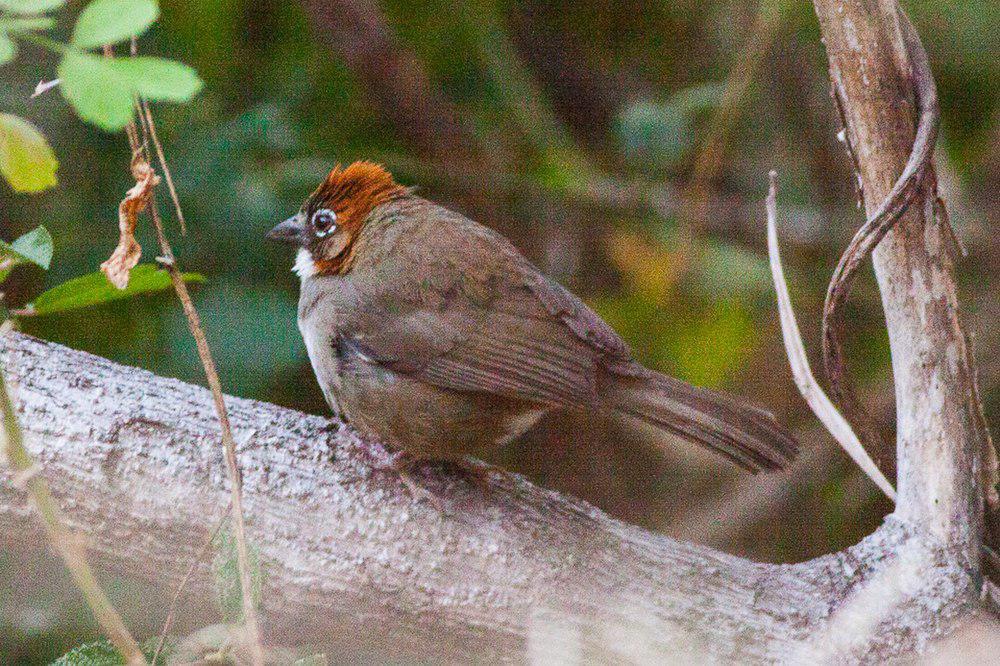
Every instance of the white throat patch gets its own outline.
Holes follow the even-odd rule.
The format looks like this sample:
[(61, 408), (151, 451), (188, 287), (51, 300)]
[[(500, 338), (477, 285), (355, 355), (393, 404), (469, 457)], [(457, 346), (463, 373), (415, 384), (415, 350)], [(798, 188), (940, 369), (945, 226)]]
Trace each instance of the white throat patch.
[(300, 248), (297, 253), (295, 262), (293, 266), (292, 270), (302, 281), (315, 275), (317, 271), (315, 263), (314, 263), (308, 250), (304, 248)]

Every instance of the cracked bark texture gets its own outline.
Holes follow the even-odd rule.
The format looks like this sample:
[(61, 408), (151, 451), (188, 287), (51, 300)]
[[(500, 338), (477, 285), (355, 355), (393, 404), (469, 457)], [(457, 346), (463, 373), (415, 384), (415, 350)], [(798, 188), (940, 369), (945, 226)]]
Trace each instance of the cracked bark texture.
[[(249, 538), (259, 551), (268, 571), (262, 611), (268, 640), (319, 644), (342, 660), (448, 662), (568, 662), (876, 663), (909, 658), (966, 623), (997, 614), (980, 563), (987, 435), (980, 421), (972, 369), (958, 312), (953, 265), (932, 181), (920, 200), (874, 254), (892, 348), (898, 420), (898, 509), (877, 532), (845, 551), (791, 566), (756, 563), (621, 524), (580, 501), (537, 488), (515, 475), (493, 475), (487, 492), (448, 470), (431, 470), (420, 480), (450, 506), (448, 514), (413, 500), (394, 475), (377, 471), (371, 462), (379, 453), (338, 422), (244, 399), (228, 398), (244, 476)], [(88, 536), (91, 551), (106, 569), (148, 581), (150, 590), (173, 590), (228, 500), (218, 429), (208, 391), (11, 332), (0, 344), (28, 445), (75, 527)], [(868, 206), (877, 206), (901, 170), (913, 138), (912, 94), (892, 1), (816, 0), (835, 86), (842, 103)], [(6, 548), (43, 543), (24, 497), (5, 475), (0, 477), (0, 536)], [(180, 624), (204, 615), (214, 594), (207, 564), (192, 581)]]
[[(622, 631), (641, 639), (646, 658), (691, 652), (729, 659), (771, 660), (806, 637), (829, 611), (829, 590), (845, 588), (848, 578), (837, 556), (818, 560), (807, 569), (757, 564), (629, 527), (578, 501), (537, 488), (516, 476), (492, 479), (488, 495), (458, 475), (435, 471), (422, 481), (447, 501), (451, 515), (443, 515), (430, 503), (414, 502), (395, 477), (373, 468), (370, 447), (337, 422), (249, 400), (228, 398), (243, 470), (249, 538), (267, 563), (268, 578), (263, 610), (266, 632), (275, 640), (326, 643), (371, 657), (385, 647), (383, 657), (456, 661), (523, 661), (527, 652), (577, 650), (586, 656), (609, 658), (636, 647), (619, 643)], [(88, 535), (92, 552), (113, 569), (169, 589), (178, 582), (228, 500), (217, 425), (208, 391), (16, 333), (3, 340), (3, 358), (30, 448), (73, 523)], [(5, 478), (0, 488), (0, 529), (5, 541), (39, 542), (40, 534), (23, 496)], [(206, 566), (191, 589), (202, 602), (212, 599), (211, 579)]]

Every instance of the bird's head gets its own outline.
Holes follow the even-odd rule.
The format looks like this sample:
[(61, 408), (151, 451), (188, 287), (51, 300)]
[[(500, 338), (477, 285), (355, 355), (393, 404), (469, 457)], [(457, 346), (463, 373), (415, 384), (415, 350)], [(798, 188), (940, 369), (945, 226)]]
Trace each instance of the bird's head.
[(317, 275), (342, 275), (351, 269), (354, 258), (355, 242), (373, 210), (381, 204), (406, 195), (410, 190), (396, 183), (390, 173), (381, 166), (372, 162), (360, 161), (343, 168), (338, 165), (306, 200), (295, 215), (277, 225), (267, 233), (267, 238), (296, 245), (299, 249), (293, 270), (303, 279)]

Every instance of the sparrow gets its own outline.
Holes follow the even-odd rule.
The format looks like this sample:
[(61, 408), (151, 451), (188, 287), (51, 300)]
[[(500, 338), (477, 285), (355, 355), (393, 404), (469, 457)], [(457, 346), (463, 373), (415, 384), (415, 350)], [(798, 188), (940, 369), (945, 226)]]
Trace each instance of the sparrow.
[(560, 410), (609, 410), (660, 432), (657, 442), (677, 437), (711, 449), (737, 465), (751, 471), (781, 469), (796, 455), (797, 443), (770, 413), (737, 398), (700, 388), (642, 366), (616, 332), (577, 297), (539, 271), (511, 243), (495, 231), (417, 195), (378, 164), (364, 161), (333, 169), (295, 215), (272, 228), (267, 237), (298, 247), (293, 270), (301, 280), (297, 321), (317, 380), (331, 409), (362, 434), (388, 445), (406, 465), (421, 461), (462, 461), (466, 456), (516, 440), (545, 415)]

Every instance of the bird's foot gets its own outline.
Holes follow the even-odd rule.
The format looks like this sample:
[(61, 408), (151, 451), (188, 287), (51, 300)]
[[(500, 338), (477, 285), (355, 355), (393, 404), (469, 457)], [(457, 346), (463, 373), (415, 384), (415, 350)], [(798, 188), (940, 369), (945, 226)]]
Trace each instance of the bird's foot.
[(406, 451), (402, 450), (391, 451), (380, 445), (379, 450), (370, 450), (372, 461), (372, 466), (379, 471), (391, 471), (398, 472), (412, 464), (413, 460)]
[(405, 450), (397, 450), (374, 461), (373, 467), (378, 471), (389, 472), (394, 472), (407, 489), (412, 498), (417, 501), (426, 500), (442, 513), (447, 513), (446, 508), (442, 500), (431, 491), (419, 484), (413, 476), (413, 467), (422, 463), (423, 459), (415, 458)]
[(407, 488), (412, 498), (416, 501), (425, 500), (435, 507), (441, 514), (448, 514), (449, 512), (442, 499), (435, 494), (430, 490), (422, 486), (413, 478), (409, 468), (397, 470), (400, 479)]

